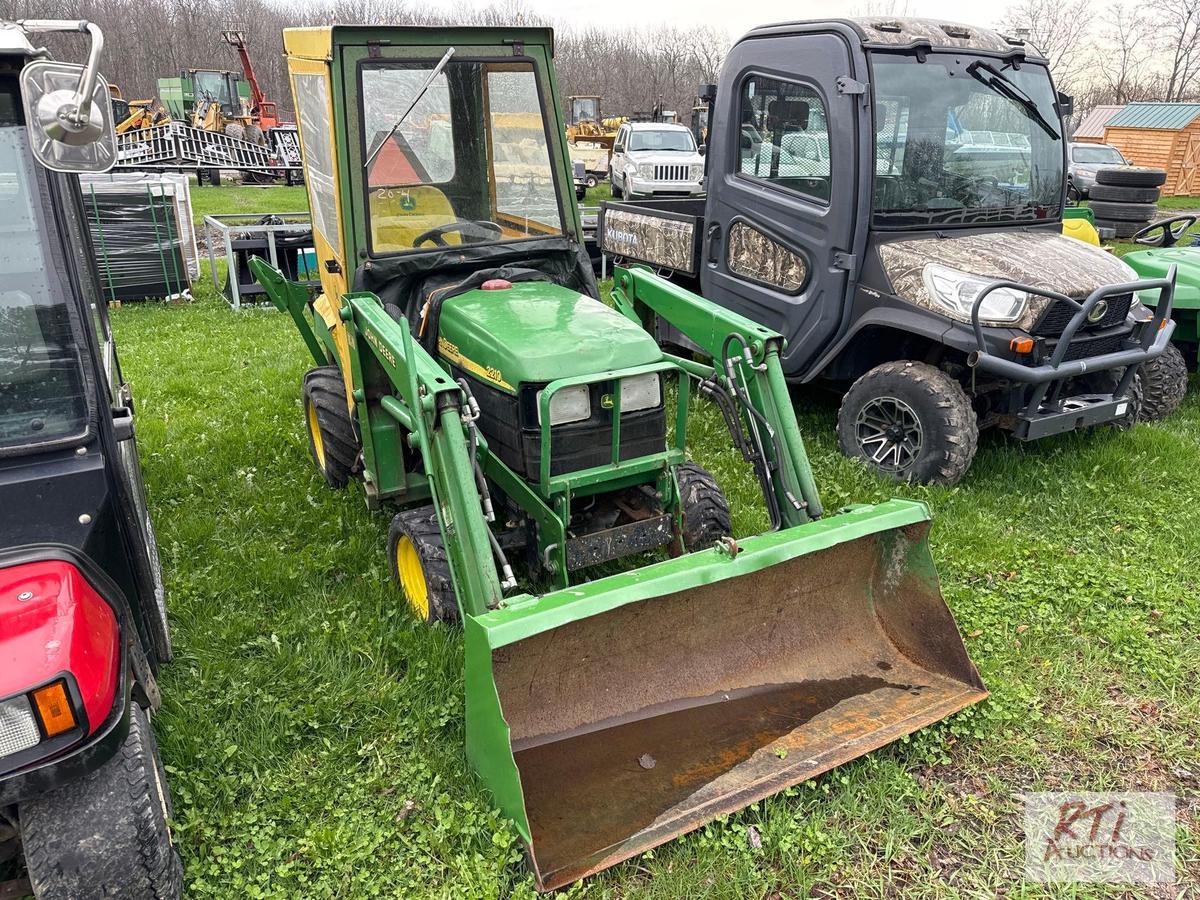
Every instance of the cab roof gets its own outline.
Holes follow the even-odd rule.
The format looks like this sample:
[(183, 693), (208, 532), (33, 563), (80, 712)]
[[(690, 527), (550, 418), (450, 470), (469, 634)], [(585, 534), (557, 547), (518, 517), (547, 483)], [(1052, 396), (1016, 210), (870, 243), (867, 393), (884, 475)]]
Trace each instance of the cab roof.
[(845, 19), (807, 20), (763, 26), (752, 30), (746, 37), (755, 37), (786, 33), (796, 30), (811, 30), (814, 26), (840, 24), (847, 26), (856, 33), (863, 46), (870, 48), (900, 48), (924, 46), (936, 50), (973, 50), (995, 54), (1019, 53), (1031, 58), (1042, 58), (1042, 54), (1031, 44), (1019, 38), (1009, 37), (991, 29), (941, 19), (886, 16), (867, 16)]
[(0, 56), (16, 55), (25, 56), (39, 55), (39, 51), (34, 48), (30, 42), (27, 34), (21, 26), (15, 22), (0, 20)]
[(393, 25), (337, 25), (283, 29), (284, 46), (288, 55), (329, 60), (334, 45), (344, 46), (387, 45), (441, 46), (458, 44), (475, 47), (495, 46), (507, 55), (517, 55), (520, 45), (545, 46), (553, 56), (553, 29), (548, 27), (489, 27), (467, 26), (458, 27)]

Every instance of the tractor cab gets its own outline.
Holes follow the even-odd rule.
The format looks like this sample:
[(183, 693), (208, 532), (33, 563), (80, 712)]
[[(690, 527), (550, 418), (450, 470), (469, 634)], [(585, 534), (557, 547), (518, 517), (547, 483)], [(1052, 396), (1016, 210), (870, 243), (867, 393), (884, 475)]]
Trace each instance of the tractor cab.
[[(159, 704), (158, 672), (171, 656), (159, 556), (142, 482), (131, 388), (124, 379), (93, 261), (94, 257), (76, 173), (108, 171), (116, 161), (112, 95), (97, 69), (103, 35), (88, 22), (34, 20), (0, 24), (0, 190), (4, 210), (0, 238), (0, 861), (24, 854), (25, 877), (0, 885), (0, 896), (34, 896), (39, 900), (103, 896), (178, 898), (182, 872), (167, 824), (167, 791), (149, 720)], [(36, 33), (67, 31), (89, 34), (92, 47), (86, 67), (57, 62), (30, 40)]]

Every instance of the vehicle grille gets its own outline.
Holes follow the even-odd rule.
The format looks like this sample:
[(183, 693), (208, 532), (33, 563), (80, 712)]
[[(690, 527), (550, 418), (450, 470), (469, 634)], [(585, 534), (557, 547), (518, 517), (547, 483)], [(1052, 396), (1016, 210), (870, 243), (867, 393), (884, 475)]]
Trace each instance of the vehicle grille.
[[(1073, 307), (1061, 301), (1054, 301), (1046, 309), (1031, 330), (1032, 335), (1051, 337), (1057, 336), (1063, 333), (1076, 311)], [(1100, 320), (1094, 323), (1084, 322), (1079, 331), (1091, 331), (1109, 328), (1122, 324), (1127, 316), (1134, 296), (1130, 293), (1108, 297), (1108, 309)]]
[(1094, 357), (1119, 351), (1127, 337), (1124, 333), (1089, 339), (1076, 339), (1071, 342), (1064, 357), (1064, 361), (1069, 361)]
[(655, 165), (655, 180), (660, 181), (684, 181), (688, 180), (688, 175), (689, 165), (682, 165), (675, 164), (671, 165)]

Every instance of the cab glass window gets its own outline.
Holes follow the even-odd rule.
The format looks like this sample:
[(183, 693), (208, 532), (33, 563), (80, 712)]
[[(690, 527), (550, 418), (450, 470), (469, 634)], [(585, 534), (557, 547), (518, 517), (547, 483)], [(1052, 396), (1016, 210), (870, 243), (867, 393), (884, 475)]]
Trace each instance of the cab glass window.
[(88, 410), (84, 381), (68, 304), (71, 288), (64, 274), (65, 262), (56, 251), (55, 227), (50, 215), (50, 196), (30, 152), (15, 78), (0, 78), (0, 207), (5, 211), (0, 220), (0, 451), (83, 436), (87, 430)]
[(336, 198), (337, 186), (334, 177), (327, 88), (325, 76), (316, 74), (295, 74), (293, 78), (299, 128), (301, 136), (305, 167), (305, 179), (315, 226), (336, 253), (340, 253), (340, 240), (337, 227)]
[(361, 70), (362, 137), (372, 252), (391, 254), (449, 245), (501, 242), (562, 233), (562, 219), (543, 106), (532, 63), (451, 61), (418, 98), (434, 62), (371, 63)]
[(830, 154), (826, 112), (820, 96), (809, 86), (760, 75), (752, 75), (743, 80), (739, 103), (740, 129), (739, 170), (741, 174), (823, 201), (830, 198)]

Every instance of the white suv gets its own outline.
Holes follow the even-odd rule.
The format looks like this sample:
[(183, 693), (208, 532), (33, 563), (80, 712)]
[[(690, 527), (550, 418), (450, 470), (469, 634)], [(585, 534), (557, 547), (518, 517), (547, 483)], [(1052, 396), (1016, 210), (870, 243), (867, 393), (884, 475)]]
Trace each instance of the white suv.
[(613, 197), (631, 199), (642, 196), (688, 196), (703, 192), (704, 160), (689, 129), (682, 125), (646, 122), (622, 124), (616, 135), (610, 161), (609, 174)]

